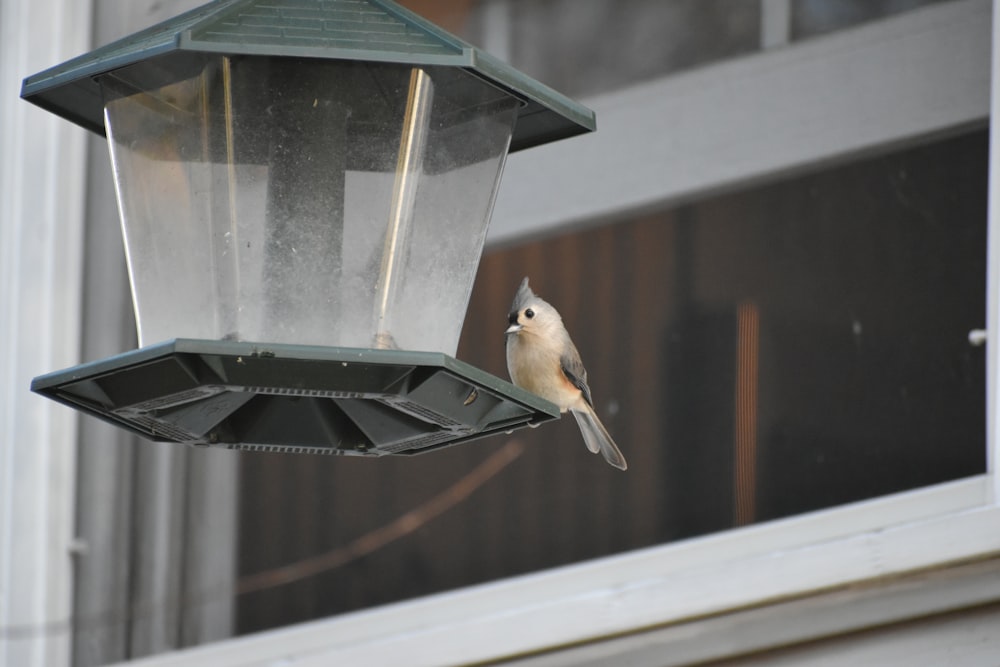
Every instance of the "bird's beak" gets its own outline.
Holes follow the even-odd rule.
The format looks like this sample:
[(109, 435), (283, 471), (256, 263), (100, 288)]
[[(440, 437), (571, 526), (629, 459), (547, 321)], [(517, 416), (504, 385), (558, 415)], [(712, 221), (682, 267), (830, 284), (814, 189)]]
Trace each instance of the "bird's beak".
[(518, 333), (524, 326), (518, 323), (514, 323), (509, 326), (505, 331), (505, 335), (514, 334)]

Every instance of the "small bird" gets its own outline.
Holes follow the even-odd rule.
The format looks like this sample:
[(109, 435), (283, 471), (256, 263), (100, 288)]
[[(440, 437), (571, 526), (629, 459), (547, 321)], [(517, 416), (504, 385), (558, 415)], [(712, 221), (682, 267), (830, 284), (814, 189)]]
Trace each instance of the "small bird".
[(587, 374), (578, 352), (567, 331), (557, 310), (534, 293), (529, 286), (529, 280), (525, 276), (515, 295), (508, 318), (509, 325), (505, 332), (508, 371), (514, 384), (556, 404), (564, 414), (568, 409), (575, 418), (587, 447), (593, 453), (601, 453), (609, 464), (622, 470), (627, 470), (626, 460), (594, 412), (591, 394), (587, 381)]

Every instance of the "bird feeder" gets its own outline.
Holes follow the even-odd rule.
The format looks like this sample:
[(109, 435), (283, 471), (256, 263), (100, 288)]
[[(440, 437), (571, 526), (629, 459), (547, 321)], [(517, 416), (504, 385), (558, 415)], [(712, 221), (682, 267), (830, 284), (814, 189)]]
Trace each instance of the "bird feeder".
[(453, 358), (507, 153), (593, 130), (595, 114), (388, 0), (218, 0), (28, 78), (21, 97), (108, 139), (141, 349), (34, 379), (33, 390), (155, 440), (234, 448), (378, 455), (418, 452), (558, 417), (556, 406)]

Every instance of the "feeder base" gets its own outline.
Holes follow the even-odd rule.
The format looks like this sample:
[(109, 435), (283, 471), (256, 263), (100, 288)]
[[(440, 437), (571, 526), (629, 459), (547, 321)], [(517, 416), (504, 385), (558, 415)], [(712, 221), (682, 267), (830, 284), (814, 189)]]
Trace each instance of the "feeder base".
[(211, 340), (177, 339), (35, 378), (31, 390), (155, 441), (232, 449), (373, 456), (420, 453), (559, 418), (558, 407), (493, 375), (441, 353), (326, 347)]

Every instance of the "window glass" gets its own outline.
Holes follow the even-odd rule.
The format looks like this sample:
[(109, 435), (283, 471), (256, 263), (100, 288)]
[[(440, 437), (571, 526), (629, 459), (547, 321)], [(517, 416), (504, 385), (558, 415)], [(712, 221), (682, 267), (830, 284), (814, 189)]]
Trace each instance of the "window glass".
[[(239, 571), (242, 580), (269, 585), (247, 588), (237, 601), (238, 631), (244, 633), (645, 547), (985, 472), (985, 348), (970, 346), (967, 333), (985, 322), (987, 161), (988, 132), (983, 129), (608, 224), (491, 251), (481, 264), (457, 357), (506, 378), (503, 335), (511, 298), (522, 277), (560, 310), (588, 369), (596, 409), (628, 459), (629, 471), (620, 472), (586, 450), (572, 418), (412, 458), (336, 459), (258, 454), (242, 456)], [(472, 484), (470, 473), (513, 442), (520, 443), (506, 464)]]
[[(567, 95), (581, 97), (612, 91), (630, 85), (761, 50), (765, 24), (780, 33), (776, 45), (848, 28), (947, 0), (788, 0), (787, 15), (778, 4), (770, 6), (758, 0), (400, 0), (403, 4), (476, 45), (488, 48), (524, 72)], [(787, 27), (774, 25), (774, 21), (788, 20)]]
[(943, 2), (949, 0), (838, 0), (834, 3), (827, 0), (791, 0), (791, 35), (793, 39), (799, 39), (839, 30), (899, 13), (909, 11), (927, 5)]
[(580, 96), (611, 90), (625, 85), (753, 51), (759, 48), (760, 5), (756, 2), (729, 2), (692, 0), (510, 0), (511, 26), (510, 58), (512, 64), (566, 94)]

